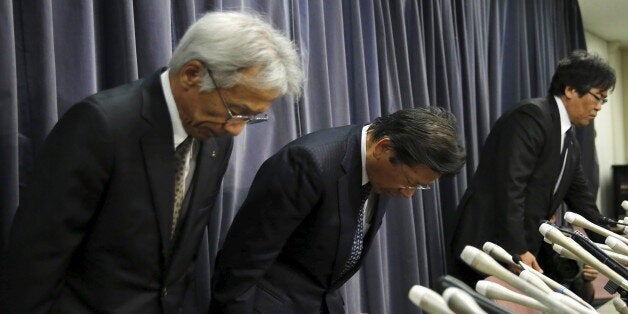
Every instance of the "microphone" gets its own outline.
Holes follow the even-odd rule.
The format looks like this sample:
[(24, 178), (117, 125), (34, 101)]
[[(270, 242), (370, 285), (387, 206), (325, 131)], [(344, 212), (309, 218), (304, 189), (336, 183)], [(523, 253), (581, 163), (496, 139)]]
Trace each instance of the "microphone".
[(468, 294), (471, 295), (478, 304), (485, 311), (490, 314), (515, 314), (512, 312), (502, 307), (493, 301), (486, 297), (478, 293), (466, 284), (452, 276), (446, 275), (439, 278), (436, 291), (442, 293), (446, 289), (450, 287), (455, 287), (461, 289)]
[(572, 224), (595, 232), (606, 237), (614, 237), (627, 244), (628, 244), (628, 240), (610, 231), (597, 225), (592, 223), (585, 218), (580, 215), (576, 213), (570, 212), (566, 212), (564, 216), (565, 220)]
[(548, 286), (554, 291), (565, 295), (579, 302), (579, 303), (592, 310), (595, 310), (592, 306), (577, 295), (573, 292), (559, 283), (541, 273), (540, 273), (531, 267), (524, 263), (520, 263), (524, 268), (524, 269), (535, 275), (542, 280)]
[(617, 224), (624, 225), (624, 223), (622, 222), (618, 222), (608, 217), (606, 217), (601, 215), (598, 217), (598, 221), (602, 223), (604, 223), (610, 226), (611, 227), (617, 227)]
[(534, 299), (525, 295), (515, 292), (500, 285), (496, 283), (484, 280), (481, 280), (476, 283), (476, 290), (481, 294), (489, 298), (497, 300), (503, 300), (515, 303), (544, 312), (551, 312), (549, 308), (545, 305)]
[(462, 290), (458, 288), (454, 287), (448, 287), (443, 293), (443, 297), (452, 310), (456, 313), (468, 314), (472, 314), (476, 313), (481, 314), (487, 314), (474, 300), (472, 297)]
[(551, 296), (570, 306), (572, 308), (576, 310), (581, 313), (596, 313), (594, 309), (591, 309), (582, 305), (575, 300), (557, 292), (552, 291), (552, 289), (545, 284), (541, 279), (535, 276), (529, 271), (525, 270), (520, 273), (519, 277), (537, 287), (547, 293)]
[(617, 297), (613, 299), (613, 304), (616, 310), (621, 314), (628, 314), (628, 307), (624, 301)]
[[(566, 295), (577, 301), (588, 308), (593, 309), (593, 307), (566, 287), (539, 272), (533, 268), (522, 262), (520, 256), (515, 254), (511, 255), (504, 249), (500, 246), (491, 242), (486, 242), (483, 246), (483, 251), (485, 252), (497, 260), (501, 261), (509, 265), (522, 268), (539, 278), (552, 290)], [(519, 276), (525, 280), (522, 276), (523, 272)]]
[[(482, 248), (483, 251), (488, 254), (495, 259), (517, 268), (523, 269), (521, 265), (513, 260), (514, 256), (509, 254), (505, 249), (494, 243), (490, 242), (485, 242)], [(520, 261), (520, 258), (517, 254), (517, 256)]]
[(628, 234), (628, 221), (627, 217), (624, 217), (624, 219), (621, 219), (618, 221), (622, 223), (622, 226), (620, 230), (622, 232), (625, 234)]
[[(624, 226), (621, 231), (625, 234), (628, 234), (628, 226)], [(628, 224), (628, 221), (625, 216), (624, 219), (620, 220), (623, 224)]]
[(620, 286), (626, 291), (628, 287), (628, 281), (611, 269), (606, 265), (602, 263), (579, 245), (572, 239), (565, 236), (555, 228), (545, 223), (539, 227), (539, 230), (543, 236), (549, 239), (549, 240), (566, 248), (579, 258), (585, 263), (595, 268), (611, 280)]
[(571, 311), (568, 307), (557, 301), (551, 298), (545, 293), (527, 282), (521, 279), (503, 267), (487, 254), (477, 248), (467, 245), (463, 250), (460, 257), (466, 264), (479, 271), (486, 274), (492, 275), (504, 281), (528, 295), (536, 299), (548, 307), (558, 312), (567, 313)]
[(545, 284), (541, 279), (537, 277), (529, 271), (527, 270), (523, 270), (519, 275), (520, 278), (529, 283), (535, 286), (546, 293), (552, 293), (553, 291), (550, 287)]
[[(605, 244), (598, 243), (594, 243), (596, 246), (597, 247), (602, 250), (607, 251), (612, 251), (612, 248), (609, 246)], [(606, 237), (609, 238), (613, 238), (611, 237)]]
[(605, 241), (606, 246), (607, 245), (614, 251), (621, 254), (628, 255), (628, 245), (620, 241), (613, 237), (607, 237)]
[(442, 296), (430, 289), (419, 285), (414, 285), (410, 290), (408, 296), (411, 301), (417, 306), (431, 314), (455, 314), (448, 306), (446, 301), (442, 297)]
[(624, 266), (628, 266), (628, 256), (618, 253), (610, 251), (604, 251), (607, 255), (619, 263)]
[(574, 310), (580, 313), (593, 314), (597, 314), (597, 311), (595, 309), (591, 309), (582, 305), (575, 300), (557, 292), (551, 292), (550, 295), (555, 298), (556, 298), (562, 302), (570, 307)]
[(598, 260), (605, 265), (624, 278), (628, 277), (628, 271), (623, 266), (613, 259), (608, 256), (604, 251), (595, 246), (592, 241), (584, 236), (580, 232), (576, 231), (572, 236), (573, 240)]
[(552, 249), (561, 256), (561, 257), (571, 259), (580, 262), (584, 264), (585, 262), (577, 256), (570, 251), (566, 249), (560, 245), (556, 244), (552, 244)]

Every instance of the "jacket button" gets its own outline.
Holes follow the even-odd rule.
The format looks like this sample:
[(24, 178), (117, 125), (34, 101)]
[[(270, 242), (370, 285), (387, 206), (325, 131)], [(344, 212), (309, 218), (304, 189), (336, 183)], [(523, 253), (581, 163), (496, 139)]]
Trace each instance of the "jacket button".
[(163, 288), (162, 291), (162, 296), (164, 296), (164, 297), (168, 295), (168, 292), (167, 288)]

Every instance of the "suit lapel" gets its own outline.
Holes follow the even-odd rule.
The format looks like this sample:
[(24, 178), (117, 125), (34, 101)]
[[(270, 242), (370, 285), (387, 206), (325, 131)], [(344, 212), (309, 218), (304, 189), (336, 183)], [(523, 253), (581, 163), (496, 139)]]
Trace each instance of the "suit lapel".
[(150, 125), (144, 136), (139, 140), (142, 150), (145, 163), (146, 171), (160, 232), (162, 248), (162, 254), (167, 258), (167, 252), (170, 242), (174, 186), (174, 161), (173, 134), (171, 122), (166, 103), (163, 94), (159, 75), (163, 71), (159, 71), (143, 83), (142, 116)]
[[(384, 196), (383, 198), (378, 195), (377, 196), (373, 199), (375, 204), (376, 204), (373, 209), (374, 213), (373, 217), (371, 221), (371, 226), (368, 232), (365, 237), (364, 242), (364, 247), (363, 252), (367, 252), (371, 244), (373, 239), (379, 228), (383, 219), (383, 217), (386, 212), (387, 205), (389, 198)], [(362, 265), (359, 262), (358, 265)]]
[(362, 126), (354, 128), (351, 133), (347, 141), (347, 149), (341, 163), (344, 174), (338, 181), (338, 186), (337, 190), (338, 196), (338, 207), (340, 223), (340, 228), (339, 241), (332, 273), (332, 282), (336, 281), (339, 277), (350, 254), (357, 222), (359, 211), (361, 179), (362, 170), (361, 165), (360, 139)]
[[(561, 125), (560, 116), (554, 96), (549, 95), (547, 99), (544, 110), (545, 110), (549, 113), (551, 124), (551, 133), (549, 139), (549, 158), (554, 165), (551, 172), (551, 177), (553, 181), (551, 183), (550, 198), (554, 204), (560, 191), (560, 183), (556, 194), (554, 191), (554, 187), (561, 171), (563, 161), (561, 158)], [(553, 204), (550, 208), (556, 208)]]

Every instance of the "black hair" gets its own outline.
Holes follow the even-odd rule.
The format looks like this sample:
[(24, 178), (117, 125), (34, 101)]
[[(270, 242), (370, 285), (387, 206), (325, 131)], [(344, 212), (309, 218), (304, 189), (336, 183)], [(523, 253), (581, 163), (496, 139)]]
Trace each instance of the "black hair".
[(373, 142), (385, 137), (390, 139), (392, 149), (395, 153), (395, 162), (400, 162), (412, 167), (423, 164), (439, 174), (444, 175), (457, 173), (464, 164), (466, 157), (466, 152), (459, 143), (455, 116), (449, 112), (438, 107), (432, 106), (431, 107), (406, 109), (376, 119), (371, 125), (368, 130), (371, 135)]
[(557, 68), (554, 74), (548, 91), (551, 95), (560, 96), (564, 95), (565, 88), (569, 86), (576, 90), (580, 96), (585, 95), (591, 88), (597, 88), (601, 91), (605, 91), (613, 89), (616, 81), (615, 71), (609, 66), (605, 60), (596, 55), (583, 50), (575, 50), (566, 58), (559, 61)]

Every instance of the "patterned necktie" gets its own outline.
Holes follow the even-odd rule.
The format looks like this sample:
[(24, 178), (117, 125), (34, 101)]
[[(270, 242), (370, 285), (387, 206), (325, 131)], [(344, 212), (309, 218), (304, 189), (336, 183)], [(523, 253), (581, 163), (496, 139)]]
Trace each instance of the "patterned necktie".
[(173, 238), (175, 231), (177, 222), (180, 214), (182, 202), (185, 195), (185, 181), (187, 169), (189, 168), (189, 158), (187, 158), (193, 145), (193, 138), (189, 135), (182, 143), (177, 146), (174, 156), (175, 173), (174, 192), (174, 202), (172, 222), (171, 233), (171, 239)]
[(360, 205), (359, 208), (360, 211), (358, 215), (357, 226), (354, 234), (353, 243), (351, 250), (351, 253), (341, 273), (341, 278), (352, 269), (357, 263), (360, 259), (362, 254), (363, 245), (363, 241), (364, 235), (363, 236), (364, 215), (365, 211), (364, 209), (364, 205), (369, 195), (371, 190), (371, 186), (370, 182), (361, 187)]

